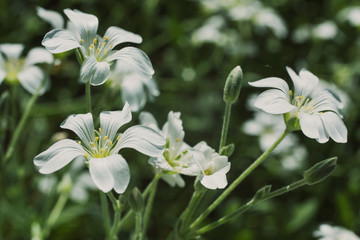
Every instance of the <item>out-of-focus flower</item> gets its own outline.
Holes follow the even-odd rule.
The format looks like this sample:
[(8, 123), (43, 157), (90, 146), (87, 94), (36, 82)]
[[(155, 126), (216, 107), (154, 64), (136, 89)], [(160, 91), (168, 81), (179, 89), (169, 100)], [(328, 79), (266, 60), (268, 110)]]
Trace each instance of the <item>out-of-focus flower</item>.
[(343, 21), (348, 21), (351, 25), (355, 27), (359, 27), (360, 25), (360, 6), (350, 6), (352, 7), (347, 7), (341, 10), (338, 15), (338, 18)]
[(199, 172), (198, 174), (201, 184), (205, 187), (209, 189), (224, 189), (227, 185), (227, 180), (226, 175), (230, 168), (231, 163), (228, 160), (227, 156), (221, 156), (213, 149), (206, 144), (206, 142), (200, 142), (190, 151), (193, 155), (194, 161), (199, 164)]
[(248, 83), (255, 87), (270, 87), (271, 89), (264, 92), (258, 96), (255, 105), (259, 109), (272, 114), (284, 114), (284, 118), (288, 128), (292, 130), (301, 130), (307, 137), (315, 139), (321, 143), (327, 142), (331, 137), (334, 141), (343, 143), (347, 142), (347, 129), (342, 120), (342, 115), (339, 113), (342, 106), (340, 99), (333, 90), (317, 88), (318, 82), (318, 78), (310, 72), (304, 69), (298, 75), (290, 68), (286, 68), (294, 84), (294, 92), (290, 90), (286, 82), (282, 79), (274, 77), (264, 79), (254, 82)]
[(0, 84), (4, 81), (10, 84), (16, 84), (20, 83), (28, 92), (32, 94), (36, 93), (39, 88), (39, 94), (43, 94), (46, 90), (49, 84), (48, 78), (42, 69), (37, 64), (50, 64), (53, 62), (53, 58), (52, 54), (47, 51), (43, 48), (39, 47), (34, 48), (30, 50), (26, 57), (22, 58), (21, 55), (23, 51), (24, 47), (22, 44), (11, 44), (0, 44)]
[(338, 32), (338, 29), (335, 23), (331, 21), (326, 21), (314, 26), (312, 30), (312, 34), (313, 34), (315, 38), (326, 40), (334, 39), (336, 36)]
[(353, 232), (342, 227), (327, 225), (329, 224), (323, 224), (321, 225), (320, 225), (318, 230), (315, 231), (313, 235), (320, 240), (360, 240), (360, 238), (353, 233)]
[(192, 156), (188, 151), (191, 147), (183, 141), (185, 135), (180, 117), (180, 113), (171, 111), (168, 115), (168, 119), (162, 128), (162, 130), (159, 129), (156, 121), (150, 113), (146, 112), (142, 112), (139, 117), (141, 124), (148, 126), (156, 130), (163, 135), (166, 140), (165, 150), (162, 156), (155, 158), (150, 158), (149, 163), (155, 167), (159, 171), (163, 171), (162, 178), (171, 186), (179, 185), (177, 186), (182, 187), (186, 184), (179, 174), (191, 175), (192, 176), (197, 175), (198, 171), (198, 165), (193, 161)]
[(80, 158), (88, 163), (91, 177), (96, 186), (104, 192), (109, 192), (112, 188), (118, 193), (123, 193), (126, 189), (130, 179), (129, 168), (126, 161), (118, 152), (123, 148), (132, 148), (146, 155), (156, 157), (162, 154), (165, 142), (162, 136), (150, 128), (142, 126), (135, 126), (128, 128), (123, 134), (117, 134), (120, 127), (131, 120), (131, 112), (128, 104), (126, 103), (122, 111), (108, 111), (100, 113), (100, 126), (99, 130), (94, 130), (93, 118), (90, 113), (70, 115), (61, 125), (62, 128), (71, 130), (78, 135), (81, 140), (77, 142), (69, 139), (60, 140), (54, 144), (48, 149), (34, 158), (34, 164), (39, 167), (40, 173), (49, 174), (62, 168), (76, 158)]
[(124, 65), (122, 61), (116, 61), (115, 65), (110, 77), (111, 83), (111, 88), (121, 88), (121, 94), (123, 102), (128, 102), (132, 111), (137, 112), (145, 106), (147, 99), (151, 101), (160, 94), (157, 86), (155, 80), (151, 76), (147, 76), (143, 74), (139, 74), (135, 71), (128, 65)]
[(120, 61), (123, 65), (127, 65), (135, 72), (145, 78), (151, 78), (154, 73), (152, 65), (147, 55), (139, 49), (134, 47), (125, 47), (120, 50), (112, 50), (118, 45), (126, 42), (141, 43), (142, 39), (139, 35), (129, 32), (121, 28), (112, 26), (108, 28), (103, 38), (97, 35), (98, 23), (98, 17), (75, 10), (65, 9), (64, 12), (70, 20), (73, 26), (70, 30), (66, 29), (58, 28), (47, 33), (44, 37), (42, 44), (52, 53), (62, 53), (74, 49), (78, 49), (85, 58), (80, 69), (80, 81), (85, 83), (90, 81), (91, 85), (98, 85), (102, 84), (109, 78), (110, 72), (110, 63), (116, 60)]

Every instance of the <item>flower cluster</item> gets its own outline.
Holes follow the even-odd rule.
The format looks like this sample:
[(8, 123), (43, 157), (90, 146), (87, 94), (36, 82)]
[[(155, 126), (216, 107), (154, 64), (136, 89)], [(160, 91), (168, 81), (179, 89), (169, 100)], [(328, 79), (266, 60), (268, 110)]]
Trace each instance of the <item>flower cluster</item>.
[(230, 164), (226, 156), (221, 156), (204, 142), (200, 142), (192, 148), (183, 141), (185, 135), (180, 117), (180, 113), (171, 111), (168, 115), (168, 120), (163, 126), (161, 130), (159, 129), (156, 121), (150, 113), (146, 112), (142, 112), (139, 117), (142, 124), (151, 127), (160, 133), (166, 140), (165, 150), (162, 156), (154, 158), (150, 158), (149, 163), (155, 167), (158, 170), (163, 172), (162, 178), (170, 185), (173, 186), (177, 185), (181, 187), (185, 185), (184, 181), (180, 175), (198, 176), (202, 185), (210, 189), (225, 188), (227, 184), (226, 174), (230, 169)]

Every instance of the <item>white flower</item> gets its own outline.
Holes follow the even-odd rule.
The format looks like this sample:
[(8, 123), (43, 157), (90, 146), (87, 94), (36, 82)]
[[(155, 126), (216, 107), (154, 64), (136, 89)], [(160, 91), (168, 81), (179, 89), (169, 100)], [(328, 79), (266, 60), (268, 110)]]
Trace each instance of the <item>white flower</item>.
[(52, 53), (61, 53), (78, 48), (85, 58), (80, 70), (80, 81), (85, 83), (89, 81), (93, 85), (98, 85), (102, 84), (109, 78), (110, 72), (110, 63), (115, 60), (119, 60), (122, 64), (127, 65), (135, 72), (144, 77), (150, 77), (155, 73), (148, 57), (144, 52), (134, 47), (126, 47), (119, 50), (112, 50), (118, 45), (126, 42), (141, 43), (142, 39), (139, 35), (129, 32), (121, 28), (112, 26), (106, 30), (104, 37), (97, 36), (98, 22), (98, 17), (75, 10), (65, 9), (64, 12), (71, 22), (73, 27), (67, 29), (57, 28), (47, 33), (41, 43)]
[(338, 30), (337, 25), (333, 22), (328, 20), (328, 21), (323, 22), (314, 26), (312, 32), (315, 37), (321, 39), (326, 40), (330, 40), (335, 38), (338, 32)]
[(286, 123), (296, 129), (300, 129), (307, 137), (315, 139), (321, 143), (327, 142), (331, 138), (337, 142), (343, 143), (347, 142), (347, 129), (342, 120), (342, 116), (340, 112), (342, 104), (336, 93), (328, 89), (317, 88), (319, 79), (309, 71), (302, 69), (298, 75), (290, 68), (286, 68), (294, 84), (294, 92), (290, 90), (286, 82), (282, 79), (274, 77), (267, 78), (254, 82), (248, 83), (255, 87), (270, 87), (271, 89), (264, 92), (257, 97), (255, 104), (256, 107), (261, 109), (266, 112), (273, 114), (285, 114), (284, 116)]
[(322, 224), (317, 231), (314, 232), (314, 237), (320, 238), (318, 239), (321, 240), (360, 240), (360, 238), (353, 233), (353, 232), (346, 229), (342, 227), (332, 226), (331, 226), (327, 224)]
[(120, 127), (131, 120), (131, 112), (128, 104), (126, 103), (122, 111), (108, 111), (100, 113), (100, 126), (99, 130), (94, 130), (93, 119), (91, 113), (70, 115), (61, 125), (62, 128), (71, 130), (78, 135), (81, 141), (77, 142), (69, 139), (60, 140), (54, 144), (48, 149), (34, 158), (34, 164), (39, 167), (40, 173), (49, 174), (62, 168), (75, 159), (79, 157), (87, 161), (91, 177), (96, 186), (104, 192), (108, 192), (113, 188), (118, 193), (123, 193), (126, 189), (130, 179), (129, 168), (127, 163), (123, 157), (117, 153), (123, 148), (132, 148), (146, 155), (156, 157), (162, 154), (165, 142), (162, 136), (150, 128), (138, 125), (128, 128), (123, 134), (117, 134)]
[(156, 121), (153, 116), (149, 113), (145, 112), (140, 113), (139, 119), (141, 123), (150, 127), (157, 130), (166, 139), (166, 143), (165, 150), (163, 155), (159, 157), (150, 159), (149, 162), (152, 165), (157, 169), (163, 172), (162, 178), (171, 186), (179, 185), (179, 187), (183, 187), (185, 183), (184, 182), (179, 174), (191, 175), (192, 176), (197, 175), (198, 171), (198, 165), (192, 160), (192, 155), (187, 152), (190, 148), (189, 145), (183, 142), (184, 136), (185, 135), (180, 117), (180, 113), (171, 111), (168, 115), (168, 121), (166, 122), (161, 131), (158, 127)]
[[(26, 57), (22, 59), (21, 55), (24, 48), (23, 44), (11, 44), (0, 44), (0, 85), (4, 80), (11, 84), (15, 84), (20, 83), (26, 90), (32, 94), (36, 93), (36, 92), (43, 82), (45, 75), (43, 71), (37, 64), (45, 63), (46, 64), (51, 64), (53, 61), (53, 57), (51, 53), (40, 47), (38, 47), (31, 49)], [(42, 88), (40, 89), (39, 94), (43, 94), (48, 86), (49, 85), (43, 84)], [(49, 83), (46, 78), (47, 83)]]
[(218, 189), (216, 188), (222, 189), (227, 186), (227, 181), (226, 174), (230, 169), (230, 162), (228, 162), (227, 156), (221, 156), (213, 149), (206, 144), (206, 142), (200, 142), (190, 151), (193, 155), (194, 161), (199, 164), (199, 171), (198, 175), (200, 179), (202, 185), (209, 189)]
[(111, 82), (111, 86), (117, 88), (121, 88), (121, 94), (123, 102), (128, 102), (132, 111), (136, 112), (145, 106), (147, 99), (151, 101), (160, 94), (155, 81), (151, 75), (143, 74), (139, 74), (135, 71), (128, 65), (124, 65), (122, 61), (116, 61), (115, 65), (110, 77)]

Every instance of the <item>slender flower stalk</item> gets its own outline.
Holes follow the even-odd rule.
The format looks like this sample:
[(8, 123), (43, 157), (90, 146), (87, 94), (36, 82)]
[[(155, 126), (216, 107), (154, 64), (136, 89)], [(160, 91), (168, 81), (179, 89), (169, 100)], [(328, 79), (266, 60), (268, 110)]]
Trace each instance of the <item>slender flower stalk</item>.
[(256, 204), (262, 201), (270, 199), (283, 194), (287, 193), (305, 185), (307, 185), (306, 181), (303, 179), (301, 180), (284, 187), (272, 192), (265, 194), (266, 195), (259, 199), (253, 199), (248, 202), (244, 205), (232, 213), (225, 216), (221, 218), (216, 221), (205, 226), (196, 231), (196, 235), (199, 235), (209, 231), (226, 223), (237, 217), (242, 214), (248, 210)]
[(288, 132), (288, 130), (285, 130), (284, 132), (272, 146), (258, 158), (236, 179), (234, 181), (206, 210), (190, 225), (190, 230), (192, 230), (200, 224), (217, 206), (235, 189), (247, 176), (265, 160), (281, 141), (284, 139)]
[(91, 98), (91, 87), (90, 82), (87, 82), (86, 85), (86, 99), (87, 111), (91, 113), (92, 113)]
[(219, 153), (222, 154), (222, 150), (221, 150), (226, 144), (227, 135), (229, 126), (231, 112), (231, 108), (232, 104), (230, 103), (226, 103), (224, 117), (223, 124), (222, 128), (221, 137), (219, 148)]
[(103, 192), (99, 191), (100, 196), (101, 204), (102, 211), (104, 224), (105, 230), (106, 235), (109, 240), (110, 240), (110, 216), (106, 196)]

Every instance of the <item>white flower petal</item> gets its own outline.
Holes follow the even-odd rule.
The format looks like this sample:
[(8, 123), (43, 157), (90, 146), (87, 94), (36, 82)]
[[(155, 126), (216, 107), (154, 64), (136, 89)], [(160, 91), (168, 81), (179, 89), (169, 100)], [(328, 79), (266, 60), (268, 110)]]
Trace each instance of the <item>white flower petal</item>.
[(126, 76), (125, 76), (121, 86), (121, 90), (123, 102), (128, 102), (130, 106), (132, 111), (135, 112), (139, 111), (145, 105), (146, 101), (146, 95), (143, 83), (137, 74), (131, 74)]
[(249, 86), (250, 85), (254, 87), (267, 87), (276, 88), (282, 91), (288, 96), (289, 94), (289, 87), (288, 85), (283, 79), (275, 77), (272, 77), (263, 79), (253, 82), (249, 82)]
[(18, 78), (21, 84), (29, 93), (34, 94), (37, 92), (40, 87), (39, 94), (42, 95), (46, 90), (47, 85), (45, 83), (41, 88), (41, 85), (44, 80), (44, 75), (40, 68), (36, 66), (25, 67), (21, 72), (18, 73)]
[(144, 111), (140, 113), (138, 119), (139, 117), (140, 124), (143, 125), (153, 128), (155, 130), (160, 131), (156, 120), (152, 114)]
[(130, 42), (134, 43), (138, 43), (138, 44), (142, 42), (142, 40), (141, 36), (125, 30), (124, 29), (117, 27), (113, 26), (108, 28), (104, 36), (108, 38), (108, 43), (113, 45), (112, 46), (114, 47), (121, 43)]
[(76, 37), (72, 32), (68, 30), (59, 29), (55, 29), (47, 33), (42, 41), (42, 45), (46, 47), (46, 49), (52, 53), (60, 53), (64, 52), (80, 47), (79, 41)]
[(109, 55), (109, 56), (106, 60), (110, 62), (116, 59), (120, 63), (118, 64), (127, 65), (126, 67), (123, 67), (123, 69), (131, 70), (131, 72), (134, 72), (145, 78), (151, 78), (154, 73), (154, 70), (152, 66), (151, 62), (149, 58), (144, 52), (137, 48), (133, 47), (125, 47), (118, 51), (116, 51)]
[(34, 164), (40, 168), (38, 172), (45, 174), (49, 174), (58, 170), (65, 166), (74, 159), (79, 156), (84, 155), (85, 151), (83, 149), (79, 144), (72, 140), (65, 139), (57, 142), (50, 147), (50, 148), (36, 156), (34, 159)]
[(183, 129), (182, 121), (180, 118), (181, 114), (180, 112), (176, 112), (170, 111), (168, 115), (168, 120), (163, 126), (162, 131), (164, 136), (168, 139), (169, 139), (170, 144), (169, 148), (170, 152), (170, 158), (174, 158), (179, 152), (183, 144), (183, 141), (185, 133)]
[(85, 61), (83, 63), (80, 70), (80, 81), (85, 83), (89, 81), (90, 81), (91, 85), (95, 86), (103, 84), (109, 77), (110, 75), (110, 66), (108, 62), (98, 62), (94, 55), (90, 55), (92, 56), (87, 57)]
[(136, 125), (127, 129), (121, 136), (119, 141), (117, 145), (113, 151), (116, 152), (123, 148), (132, 148), (148, 156), (157, 157), (161, 156), (164, 150), (165, 140), (159, 133), (152, 129), (148, 127)]
[(120, 155), (116, 154), (103, 158), (91, 158), (89, 162), (89, 168), (91, 176), (96, 186), (101, 190), (105, 192), (109, 192), (113, 187), (116, 192), (120, 194), (124, 192), (129, 184), (130, 178), (130, 173), (128, 165), (124, 158)]
[(113, 187), (114, 189), (115, 181), (112, 171), (111, 170), (108, 165), (108, 163), (105, 158), (91, 158), (89, 161), (89, 171), (92, 179), (96, 186), (102, 191), (106, 193), (110, 191)]
[(254, 105), (258, 108), (261, 109), (266, 112), (273, 114), (281, 114), (286, 113), (291, 111), (296, 108), (295, 107), (289, 103), (289, 101), (283, 91), (275, 89), (270, 89), (260, 94), (257, 98)]
[(28, 66), (33, 65), (39, 63), (46, 63), (51, 64), (53, 61), (53, 56), (50, 52), (45, 49), (41, 47), (37, 47), (32, 49), (31, 49), (28, 54), (25, 61), (25, 66)]
[(62, 123), (60, 127), (66, 129), (68, 129), (74, 132), (80, 139), (85, 146), (89, 149), (91, 149), (90, 142), (94, 142), (94, 131), (93, 118), (90, 112), (86, 114), (74, 114), (67, 117)]
[(41, 7), (37, 6), (36, 8), (37, 12), (37, 15), (42, 19), (48, 23), (54, 28), (58, 28), (60, 29), (64, 28), (64, 20), (63, 18), (58, 12), (50, 10), (47, 10)]
[(295, 93), (293, 93), (297, 96), (303, 96), (308, 97), (314, 89), (318, 83), (318, 78), (313, 74), (307, 70), (303, 69), (300, 72), (298, 76), (291, 68), (287, 67), (286, 68), (294, 84)]
[(5, 58), (10, 59), (19, 59), (24, 48), (24, 45), (20, 44), (16, 44), (6, 43), (4, 44), (0, 44), (0, 50), (5, 56)]
[(151, 79), (146, 79), (146, 81), (144, 81), (144, 85), (145, 84), (147, 88), (148, 96), (149, 100), (152, 101), (154, 97), (159, 96), (160, 94), (160, 92), (157, 86), (156, 82), (154, 78), (149, 78)]
[(168, 183), (171, 187), (175, 187), (177, 185), (179, 187), (183, 188), (185, 186), (185, 182), (181, 176), (180, 174), (162, 174), (161, 177), (164, 181)]
[(120, 127), (127, 123), (131, 121), (132, 117), (129, 105), (130, 104), (126, 103), (121, 111), (105, 111), (100, 114), (100, 126), (102, 130), (102, 136), (106, 136), (110, 139), (114, 139), (115, 136)]
[(323, 128), (323, 125), (321, 120), (319, 114), (307, 114), (303, 112), (300, 112), (298, 117), (300, 121), (300, 124), (302, 132), (308, 137), (314, 139), (320, 138), (319, 129)]
[(98, 18), (95, 16), (91, 14), (84, 13), (78, 10), (65, 9), (64, 12), (78, 31), (82, 40), (84, 40), (83, 44), (85, 45), (83, 46), (89, 47), (93, 42), (94, 38), (96, 38), (96, 35), (98, 27)]
[(347, 133), (348, 135), (347, 129), (342, 120), (336, 113), (332, 112), (325, 112), (321, 114), (320, 113), (321, 119), (328, 134), (335, 142), (342, 143), (346, 143), (347, 141)]

